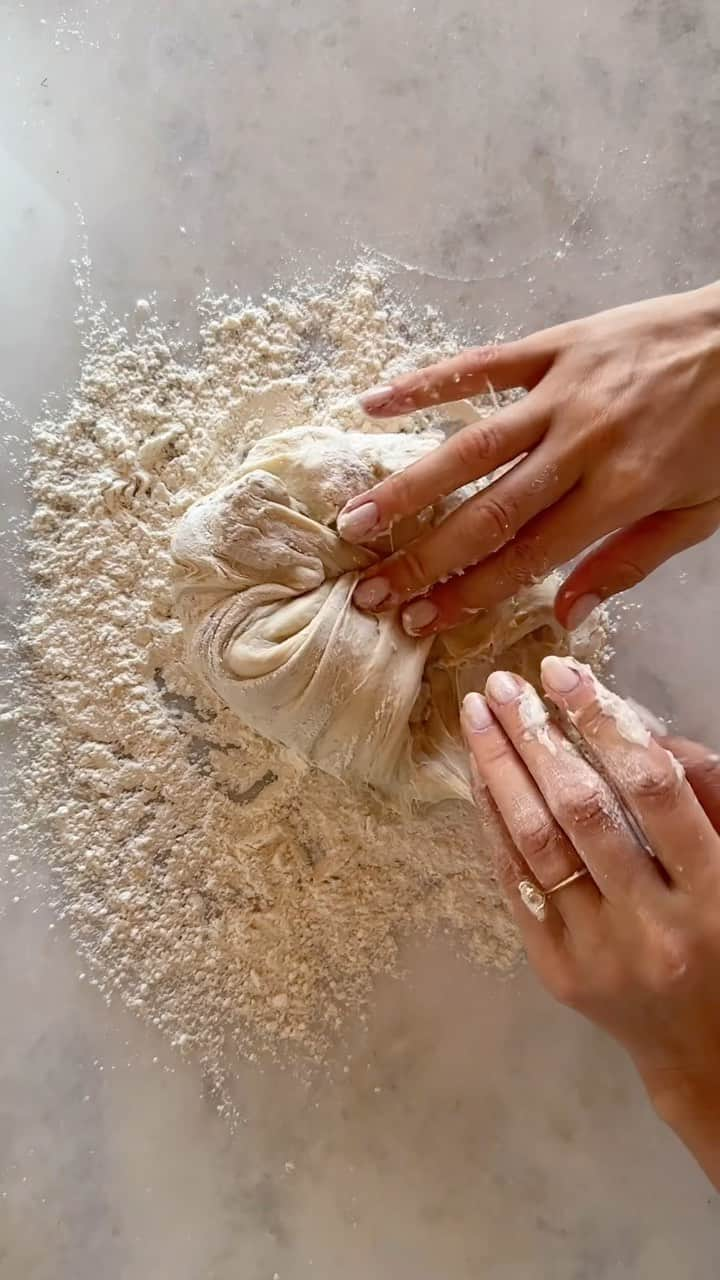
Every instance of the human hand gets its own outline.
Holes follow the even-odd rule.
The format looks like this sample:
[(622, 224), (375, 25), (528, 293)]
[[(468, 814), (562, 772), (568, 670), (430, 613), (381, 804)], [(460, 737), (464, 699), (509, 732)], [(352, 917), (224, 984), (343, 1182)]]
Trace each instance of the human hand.
[[(570, 659), (545, 658), (542, 675), (545, 691), (580, 734), (586, 754), (581, 753), (548, 718), (543, 703), (531, 686), (509, 673), (494, 673), (487, 682), (486, 697), (471, 693), (464, 702), (463, 725), (471, 755), (475, 794), (480, 814), (492, 829), (498, 872), (523, 935), (531, 963), (549, 992), (611, 1033), (631, 1055), (659, 1114), (677, 1131), (720, 1189), (720, 835), (720, 760), (705, 749), (683, 740), (667, 739), (687, 763), (687, 776), (667, 748), (649, 735), (629, 705), (602, 688), (590, 671)], [(540, 922), (524, 904), (517, 886), (527, 879), (546, 891), (584, 867), (588, 873), (547, 898), (545, 919)]]
[(573, 630), (603, 600), (634, 585), (671, 556), (706, 538), (720, 525), (720, 284), (688, 293), (646, 301), (557, 326), (516, 342), (469, 350), (451, 359), (402, 377), (362, 398), (367, 413), (379, 419), (497, 389), (524, 387), (530, 393), (492, 416), (462, 429), (424, 459), (351, 500), (338, 517), (338, 529), (348, 541), (367, 541), (401, 517), (415, 514), (456, 489), (518, 459), (517, 464), (435, 527), (365, 573), (354, 594), (357, 606), (376, 612), (404, 604), (403, 623), (410, 635), (427, 635), (456, 625), (473, 612), (494, 605), (606, 538), (575, 567), (557, 596), (556, 613), (562, 624)]

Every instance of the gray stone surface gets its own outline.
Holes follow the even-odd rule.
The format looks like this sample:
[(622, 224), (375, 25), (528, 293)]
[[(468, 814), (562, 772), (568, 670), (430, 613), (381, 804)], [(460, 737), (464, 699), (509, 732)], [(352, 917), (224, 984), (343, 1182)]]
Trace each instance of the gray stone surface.
[[(167, 315), (188, 322), (192, 297), (205, 282), (255, 291), (306, 266), (322, 270), (363, 243), (403, 261), (399, 285), (442, 306), (469, 334), (512, 332), (717, 275), (720, 195), (716, 144), (720, 89), (720, 8), (711, 0), (613, 0), (573, 3), (356, 0), (85, 0), (16, 0), (4, 7), (0, 48), (0, 251), (0, 395), (26, 417), (74, 382), (79, 359), (70, 258), (78, 252), (81, 209), (94, 262), (94, 290), (120, 312), (154, 288)], [(215, 1114), (197, 1073), (119, 1007), (106, 1008), (83, 982), (68, 939), (35, 903), (0, 893), (0, 1272), (6, 1280), (313, 1280), (436, 1280), (602, 1280), (707, 1280), (717, 1255), (718, 1205), (686, 1155), (653, 1119), (627, 1064), (613, 1045), (544, 997), (528, 974), (507, 984), (469, 972), (438, 945), (412, 953), (408, 983), (383, 985), (349, 1073), (309, 1091), (273, 1072), (243, 1071), (237, 1091), (246, 1120), (234, 1134)], [(710, 543), (656, 576), (642, 593), (646, 608), (622, 635), (617, 668), (626, 687), (697, 735), (719, 742), (715, 651), (718, 547)], [(9, 443), (0, 460), (4, 520), (21, 504)]]

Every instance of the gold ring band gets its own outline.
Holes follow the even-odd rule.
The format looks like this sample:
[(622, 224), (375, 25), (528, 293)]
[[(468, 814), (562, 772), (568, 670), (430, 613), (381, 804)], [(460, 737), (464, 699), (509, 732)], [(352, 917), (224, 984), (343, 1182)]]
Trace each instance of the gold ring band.
[(533, 881), (525, 879), (518, 883), (518, 892), (524, 905), (538, 921), (543, 922), (546, 916), (546, 908), (548, 899), (555, 893), (588, 875), (587, 867), (582, 867), (548, 889), (544, 890)]

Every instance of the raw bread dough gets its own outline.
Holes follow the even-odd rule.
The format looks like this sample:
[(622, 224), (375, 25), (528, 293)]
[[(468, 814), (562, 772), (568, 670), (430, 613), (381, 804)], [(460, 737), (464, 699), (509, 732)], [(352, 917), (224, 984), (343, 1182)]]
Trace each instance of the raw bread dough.
[[(360, 572), (391, 547), (379, 542), (373, 550), (344, 542), (335, 531), (336, 516), (349, 498), (434, 449), (442, 438), (429, 432), (418, 435), (345, 433), (328, 426), (287, 430), (256, 443), (231, 481), (190, 507), (176, 529), (171, 550), (177, 567), (176, 600), (186, 637), (189, 659), (202, 679), (243, 722), (334, 775), (380, 789), (400, 804), (470, 797), (468, 773), (459, 733), (458, 704), (463, 693), (483, 680), (502, 652), (508, 664), (536, 678), (540, 659), (546, 652), (568, 650), (567, 639), (552, 616), (555, 582), (540, 584), (480, 619), (438, 639), (414, 639), (404, 634), (397, 611), (375, 616), (357, 611), (350, 598)], [(423, 523), (438, 522), (466, 495), (465, 491), (393, 529), (393, 546), (412, 537)]]

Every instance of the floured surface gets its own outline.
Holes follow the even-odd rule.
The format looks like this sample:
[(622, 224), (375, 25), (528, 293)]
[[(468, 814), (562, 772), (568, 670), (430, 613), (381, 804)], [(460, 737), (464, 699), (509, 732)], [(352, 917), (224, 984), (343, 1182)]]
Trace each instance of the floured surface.
[[(96, 982), (108, 996), (115, 992), (180, 1045), (197, 1050), (216, 1085), (234, 1055), (293, 1044), (298, 1054), (319, 1058), (349, 1011), (360, 1008), (377, 973), (394, 970), (400, 934), (454, 929), (461, 949), (480, 963), (508, 969), (518, 956), (518, 941), (494, 884), (470, 806), (453, 802), (404, 819), (368, 791), (355, 791), (257, 736), (196, 681), (183, 659), (181, 628), (172, 608), (170, 532), (193, 502), (225, 482), (242, 449), (273, 431), (308, 420), (365, 430), (354, 395), (389, 369), (435, 357), (458, 343), (433, 317), (404, 314), (386, 291), (379, 269), (365, 262), (320, 290), (307, 286), (257, 305), (232, 299), (202, 300), (202, 337), (197, 349), (176, 344), (144, 303), (132, 334), (97, 314), (85, 329), (86, 353), (80, 385), (65, 416), (43, 420), (35, 430), (33, 557), (36, 585), (23, 640), (32, 676), (22, 709), (21, 770), (38, 848), (52, 863), (57, 901)], [(521, 629), (505, 661), (519, 668), (529, 660)], [(557, 643), (550, 631), (533, 642), (532, 664)], [(415, 431), (431, 421), (418, 415), (407, 427)]]

